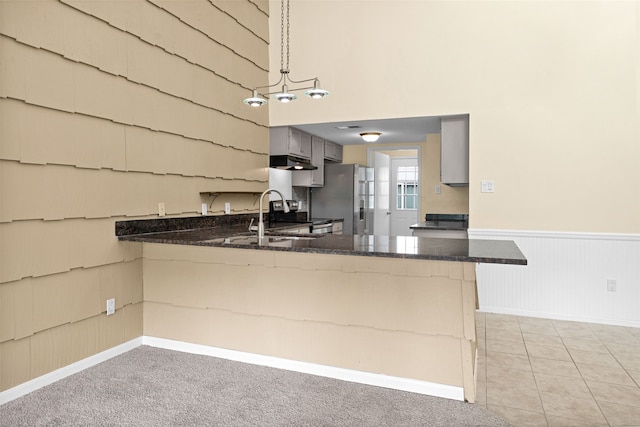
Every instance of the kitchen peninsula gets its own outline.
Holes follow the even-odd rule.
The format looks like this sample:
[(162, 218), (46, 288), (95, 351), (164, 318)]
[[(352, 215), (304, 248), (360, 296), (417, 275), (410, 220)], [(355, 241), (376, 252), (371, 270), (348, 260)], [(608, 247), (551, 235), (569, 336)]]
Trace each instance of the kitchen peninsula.
[(246, 232), (250, 215), (228, 217), (182, 218), (116, 222), (116, 234), (121, 241), (143, 242), (144, 308), (144, 335), (174, 342), (189, 343), (285, 361), (284, 366), (296, 370), (460, 400), (475, 401), (476, 337), (475, 311), (478, 306), (475, 270), (476, 262), (526, 265), (526, 259), (513, 242), (409, 237), (334, 235), (285, 235), (286, 224), (270, 230), (262, 241)]

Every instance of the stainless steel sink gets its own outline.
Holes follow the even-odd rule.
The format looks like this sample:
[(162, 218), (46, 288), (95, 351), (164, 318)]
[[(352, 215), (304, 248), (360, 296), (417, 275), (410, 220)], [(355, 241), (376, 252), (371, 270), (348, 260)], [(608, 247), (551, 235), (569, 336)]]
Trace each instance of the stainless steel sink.
[(262, 239), (260, 239), (254, 235), (249, 236), (245, 235), (239, 236), (232, 236), (201, 241), (207, 243), (231, 244), (236, 245), (250, 245), (273, 246), (280, 246), (284, 247), (291, 246), (294, 241), (316, 240), (319, 237), (312, 236), (277, 235), (267, 235)]

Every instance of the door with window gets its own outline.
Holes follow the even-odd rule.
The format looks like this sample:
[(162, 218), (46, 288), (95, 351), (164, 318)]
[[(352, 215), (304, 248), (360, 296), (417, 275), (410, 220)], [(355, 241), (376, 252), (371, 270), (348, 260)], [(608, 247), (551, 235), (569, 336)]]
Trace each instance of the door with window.
[(409, 226), (419, 223), (419, 170), (417, 158), (397, 158), (391, 157), (391, 201), (390, 235), (395, 236), (412, 236), (412, 231)]

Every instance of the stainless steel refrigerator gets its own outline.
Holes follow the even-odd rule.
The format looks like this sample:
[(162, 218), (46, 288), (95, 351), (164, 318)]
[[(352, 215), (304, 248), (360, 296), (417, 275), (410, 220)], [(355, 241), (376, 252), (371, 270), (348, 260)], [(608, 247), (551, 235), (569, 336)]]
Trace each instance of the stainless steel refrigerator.
[(374, 187), (373, 180), (373, 168), (369, 168), (356, 164), (324, 164), (324, 187), (311, 188), (311, 199), (310, 212), (311, 218), (321, 218), (344, 219), (343, 233), (360, 235), (373, 234), (373, 191)]

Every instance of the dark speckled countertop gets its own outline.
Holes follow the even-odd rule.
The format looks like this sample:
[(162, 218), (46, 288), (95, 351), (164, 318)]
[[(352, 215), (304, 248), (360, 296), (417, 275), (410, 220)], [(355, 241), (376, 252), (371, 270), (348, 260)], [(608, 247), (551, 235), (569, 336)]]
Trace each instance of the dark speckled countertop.
[(269, 228), (264, 239), (259, 242), (256, 235), (247, 231), (249, 219), (257, 215), (235, 215), (219, 217), (201, 217), (124, 221), (116, 222), (116, 234), (119, 240), (152, 243), (236, 248), (260, 250), (292, 251), (296, 252), (400, 258), (423, 259), (450, 261), (526, 265), (526, 258), (513, 241), (497, 240), (428, 238), (408, 236), (367, 236), (326, 234), (322, 235), (292, 235), (293, 239), (284, 237), (287, 228), (299, 228), (299, 223), (277, 223), (277, 227)]
[(410, 229), (435, 230), (467, 230), (468, 227), (466, 223), (458, 221), (423, 221), (416, 224), (410, 226)]

